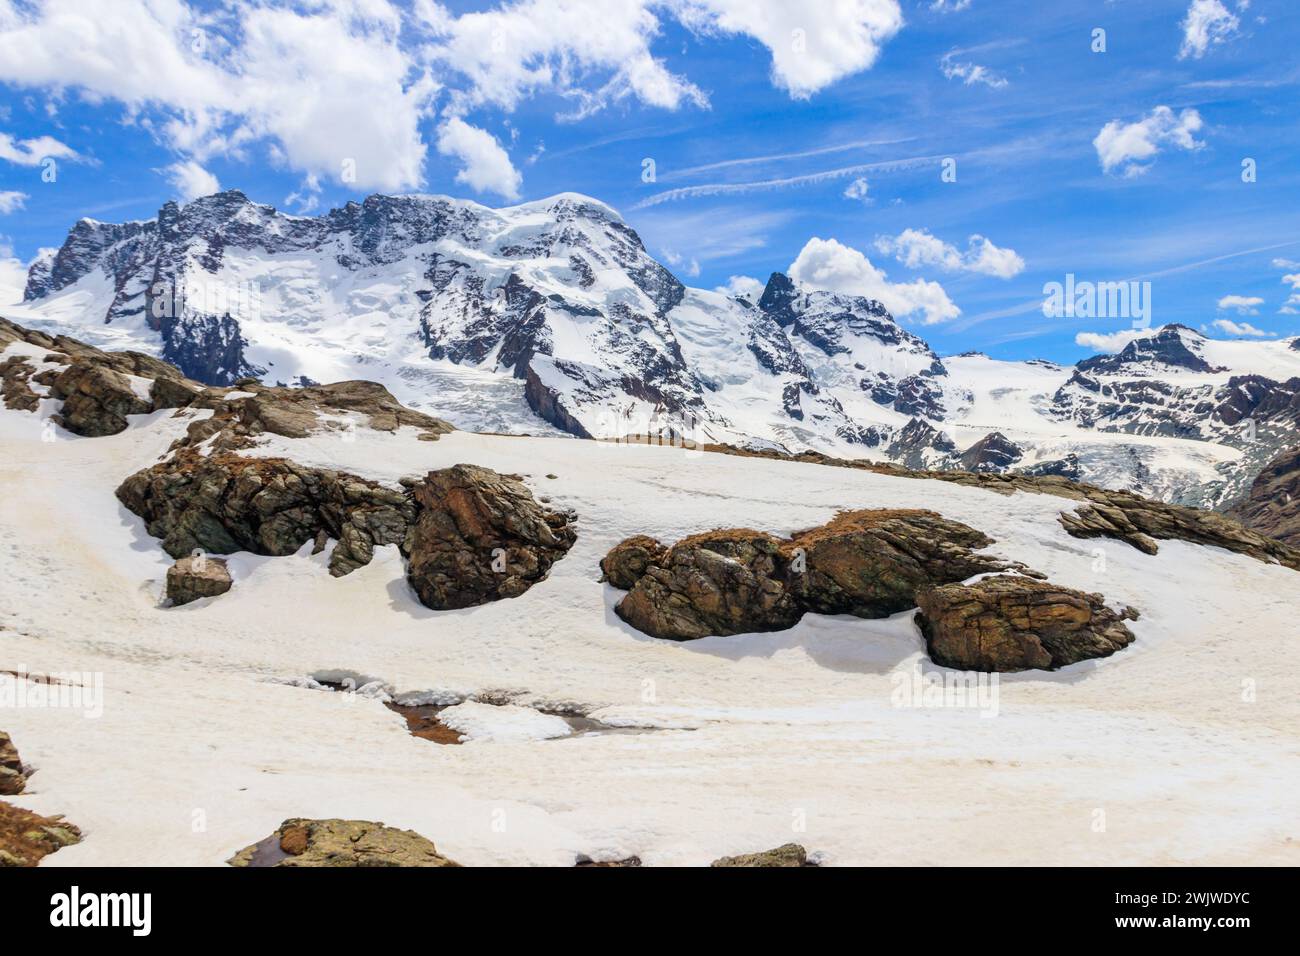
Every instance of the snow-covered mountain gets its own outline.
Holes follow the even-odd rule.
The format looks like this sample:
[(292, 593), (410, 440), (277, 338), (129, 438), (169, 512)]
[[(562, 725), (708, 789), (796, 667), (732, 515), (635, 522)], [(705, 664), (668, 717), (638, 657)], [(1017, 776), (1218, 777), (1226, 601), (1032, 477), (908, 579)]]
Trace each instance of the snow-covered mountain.
[(1002, 362), (977, 354), (941, 358), (875, 300), (803, 288), (778, 271), (755, 302), (686, 286), (652, 256), (616, 211), (595, 199), (571, 193), (498, 210), (446, 196), (375, 196), (313, 218), (288, 215), (231, 190), (178, 206), (168, 202), (153, 220), (115, 224), (79, 220), (61, 248), (31, 266), (24, 303), (5, 314), (111, 348), (134, 348), (160, 356), (200, 381), (225, 385), (249, 376), (292, 385), (362, 378), (383, 382), (403, 401), (473, 430), (544, 433), (604, 438), (650, 433), (795, 451), (807, 449), (927, 467), (1052, 472), (1166, 499), (1219, 506), (1239, 497), (1265, 462), (1296, 437), (1300, 408), (1300, 341), (1234, 342), (1212, 340), (1184, 326), (1166, 326), (1130, 343), (1123, 351), (1068, 367), (1046, 362)]

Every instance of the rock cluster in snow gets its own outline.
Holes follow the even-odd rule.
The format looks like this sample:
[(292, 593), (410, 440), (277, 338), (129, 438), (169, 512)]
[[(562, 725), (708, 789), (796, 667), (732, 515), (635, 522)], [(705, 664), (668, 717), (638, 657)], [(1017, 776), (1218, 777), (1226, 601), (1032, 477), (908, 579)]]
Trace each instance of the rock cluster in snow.
[(431, 841), (415, 832), (387, 826), (382, 823), (358, 820), (293, 818), (284, 821), (268, 839), (240, 850), (227, 863), (235, 867), (459, 867), (458, 863), (442, 855)]

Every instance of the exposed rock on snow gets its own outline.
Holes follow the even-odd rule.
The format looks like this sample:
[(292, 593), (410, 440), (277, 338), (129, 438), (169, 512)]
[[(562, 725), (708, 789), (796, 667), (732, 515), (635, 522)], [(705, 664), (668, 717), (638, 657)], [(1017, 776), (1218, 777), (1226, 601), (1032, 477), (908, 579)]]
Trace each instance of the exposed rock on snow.
[(1084, 660), (1108, 656), (1131, 643), (1135, 637), (1123, 623), (1124, 617), (1137, 617), (1130, 608), (1121, 616), (1107, 607), (1101, 594), (1088, 594), (1020, 576), (993, 576), (969, 585), (951, 584), (919, 593), (919, 622), (933, 660), (944, 666), (977, 671), (1018, 671), (1028, 669), (1054, 669)]
[(637, 629), (656, 637), (686, 641), (707, 636), (782, 630), (793, 626), (804, 613), (789, 590), (789, 558), (782, 550), (782, 541), (772, 535), (747, 529), (713, 531), (683, 539), (670, 548), (660, 564), (651, 564), (615, 608), (619, 616)]
[(230, 590), (232, 581), (224, 559), (202, 556), (190, 556), (178, 560), (168, 569), (166, 577), (166, 594), (176, 607), (203, 598), (218, 596)]
[(409, 495), (344, 472), (303, 467), (281, 458), (246, 458), (227, 453), (204, 457), (187, 448), (167, 460), (128, 477), (117, 490), (117, 497), (130, 510), (145, 520), (149, 534), (162, 539), (162, 548), (175, 558), (185, 556), (197, 549), (220, 555), (245, 550), (264, 555), (290, 555), (323, 530), (340, 542), (331, 555), (330, 572), (339, 576), (370, 562), (375, 545), (402, 544), (417, 511)]
[(1022, 449), (999, 432), (992, 432), (969, 447), (960, 457), (960, 464), (965, 470), (976, 473), (991, 472), (1003, 472), (1022, 459), (1024, 453)]
[(619, 543), (601, 560), (600, 565), (604, 580), (620, 590), (630, 590), (652, 565), (660, 565), (667, 556), (668, 549), (655, 539), (645, 535), (636, 535)]
[(0, 800), (0, 867), (36, 867), (42, 858), (63, 848), (81, 842), (81, 834), (78, 828), (64, 821), (61, 815), (45, 817)]
[(632, 856), (620, 859), (602, 860), (598, 861), (584, 855), (579, 855), (575, 861), (574, 866), (592, 868), (617, 867), (642, 867), (642, 860), (636, 856)]
[(1253, 530), (1277, 539), (1295, 548), (1300, 548), (1300, 446), (1296, 446), (1276, 456), (1256, 478), (1246, 499), (1229, 509), (1228, 514), (1237, 519)]
[(356, 820), (292, 818), (283, 822), (270, 838), (242, 849), (227, 862), (233, 867), (244, 867), (456, 867), (460, 865), (439, 853), (432, 842), (415, 832), (386, 826), (382, 823)]
[(0, 731), (0, 796), (10, 796), (20, 794), (24, 790), (26, 783), (23, 764), (19, 758), (17, 751), (8, 733)]
[(809, 862), (805, 848), (798, 844), (790, 843), (773, 849), (754, 853), (723, 857), (710, 863), (711, 867), (806, 867), (817, 866), (817, 863)]
[(565, 514), (544, 510), (521, 481), (474, 465), (458, 465), (428, 474), (412, 491), (420, 510), (404, 546), (408, 557), (407, 578), (423, 605), (435, 609), (461, 608), (520, 595), (547, 576), (552, 565), (571, 547), (576, 537)]
[(683, 539), (669, 549), (642, 535), (618, 544), (601, 563), (611, 584), (631, 588), (616, 608), (618, 615), (637, 629), (657, 637), (686, 640), (712, 635), (782, 630), (793, 626), (805, 611), (879, 619), (915, 606), (916, 591), (1009, 567), (1006, 563), (972, 552), (994, 543), (982, 533), (930, 511), (897, 509), (844, 512), (823, 526), (784, 539), (749, 529), (713, 531)]

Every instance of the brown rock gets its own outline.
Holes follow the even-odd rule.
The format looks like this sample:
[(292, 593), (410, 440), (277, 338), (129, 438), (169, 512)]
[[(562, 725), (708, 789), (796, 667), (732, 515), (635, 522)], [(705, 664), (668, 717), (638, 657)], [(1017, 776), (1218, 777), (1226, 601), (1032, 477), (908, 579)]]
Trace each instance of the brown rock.
[(276, 852), (267, 853), (266, 841), (247, 847), (235, 854), (228, 862), (230, 866), (325, 867), (456, 867), (460, 865), (439, 853), (432, 842), (412, 831), (393, 828), (377, 822), (335, 819), (295, 819), (285, 820), (270, 839)]
[(782, 630), (797, 623), (803, 611), (787, 587), (788, 561), (779, 538), (746, 528), (714, 531), (686, 538), (674, 545), (659, 564), (650, 565), (615, 609), (619, 616), (637, 629), (652, 636), (687, 641), (707, 636)]
[(78, 828), (64, 821), (61, 816), (44, 817), (0, 800), (0, 868), (13, 867), (36, 867), (42, 858), (63, 848), (80, 842), (81, 836)]
[(0, 731), (0, 795), (7, 796), (18, 795), (25, 789), (26, 779), (23, 766), (16, 749), (8, 733)]
[(1136, 613), (1119, 615), (1105, 605), (1102, 595), (1084, 593), (1023, 576), (993, 576), (970, 585), (950, 584), (919, 593), (920, 625), (928, 645), (930, 656), (939, 665), (976, 671), (1016, 671), (1028, 669), (1054, 669), (1084, 660), (1107, 656), (1131, 643), (1135, 637), (1123, 623), (1123, 617), (1136, 617)]
[(623, 590), (629, 590), (651, 565), (659, 564), (667, 557), (668, 549), (655, 539), (645, 535), (636, 535), (619, 543), (600, 562), (603, 578), (614, 587)]
[(172, 600), (174, 606), (180, 606), (202, 598), (218, 596), (230, 590), (232, 581), (224, 559), (202, 556), (192, 556), (177, 560), (168, 570), (166, 578), (166, 596)]
[(109, 367), (80, 359), (75, 360), (55, 378), (50, 388), (50, 396), (64, 400), (58, 420), (63, 427), (76, 434), (91, 437), (112, 435), (125, 430), (128, 424), (126, 415), (147, 413), (153, 410), (152, 402), (140, 397), (124, 374)]
[(1276, 539), (1296, 549), (1300, 549), (1300, 445), (1279, 454), (1270, 461), (1255, 479), (1246, 498), (1229, 509), (1227, 513), (1240, 521), (1253, 531)]
[(553, 563), (563, 557), (575, 539), (566, 515), (544, 510), (520, 481), (477, 466), (462, 464), (430, 473), (413, 491), (420, 511), (406, 539), (407, 579), (424, 605), (436, 609), (460, 608), (519, 595), (547, 576)]
[(817, 865), (808, 862), (806, 850), (799, 844), (789, 843), (773, 849), (754, 853), (720, 858), (710, 863), (711, 867), (805, 867)]

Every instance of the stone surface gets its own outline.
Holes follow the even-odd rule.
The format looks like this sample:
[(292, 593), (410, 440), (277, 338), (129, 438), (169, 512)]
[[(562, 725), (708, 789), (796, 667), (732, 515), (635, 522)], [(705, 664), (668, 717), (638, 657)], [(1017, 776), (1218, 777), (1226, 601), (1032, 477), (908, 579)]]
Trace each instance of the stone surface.
[(1254, 531), (1276, 539), (1294, 548), (1300, 548), (1300, 445), (1278, 454), (1255, 479), (1246, 498), (1232, 507), (1228, 513)]
[(166, 577), (166, 594), (176, 607), (202, 598), (213, 597), (226, 593), (232, 586), (231, 576), (223, 559), (203, 556), (192, 556), (178, 559), (168, 571)]
[(26, 782), (23, 765), (16, 749), (8, 733), (0, 731), (0, 796), (10, 796), (22, 793), (25, 788)]
[(654, 538), (644, 535), (636, 535), (619, 543), (601, 560), (600, 565), (604, 579), (614, 587), (623, 590), (629, 590), (652, 564), (657, 564), (665, 558), (668, 550)]
[(36, 867), (43, 857), (81, 841), (81, 834), (78, 828), (64, 821), (61, 816), (44, 817), (0, 800), (0, 868), (13, 867)]
[(1107, 656), (1131, 643), (1135, 637), (1122, 621), (1137, 615), (1129, 608), (1121, 615), (1108, 608), (1100, 594), (1089, 594), (1020, 576), (994, 576), (969, 585), (949, 584), (918, 594), (919, 623), (933, 661), (944, 666), (977, 671), (1017, 671), (1029, 669), (1054, 669), (1084, 660)]
[(432, 842), (415, 832), (386, 826), (382, 823), (354, 820), (293, 818), (283, 822), (271, 838), (278, 842), (278, 852), (264, 852), (262, 843), (252, 845), (236, 853), (228, 862), (230, 866), (325, 867), (456, 867), (460, 865), (439, 853)]
[(650, 565), (615, 609), (618, 615), (636, 629), (660, 638), (687, 640), (708, 636), (780, 630), (793, 626), (803, 613), (787, 586), (789, 560), (782, 550), (783, 541), (771, 535), (747, 529), (714, 531), (686, 538), (674, 545), (658, 565)]
[(721, 858), (712, 862), (711, 867), (806, 867), (817, 865), (808, 862), (806, 850), (800, 844), (789, 843), (770, 850)]
[(408, 580), (423, 604), (434, 609), (460, 608), (519, 595), (547, 576), (552, 565), (566, 553), (576, 539), (567, 515), (545, 510), (521, 481), (481, 467), (462, 464), (430, 473), (412, 491), (420, 510), (405, 541)]

